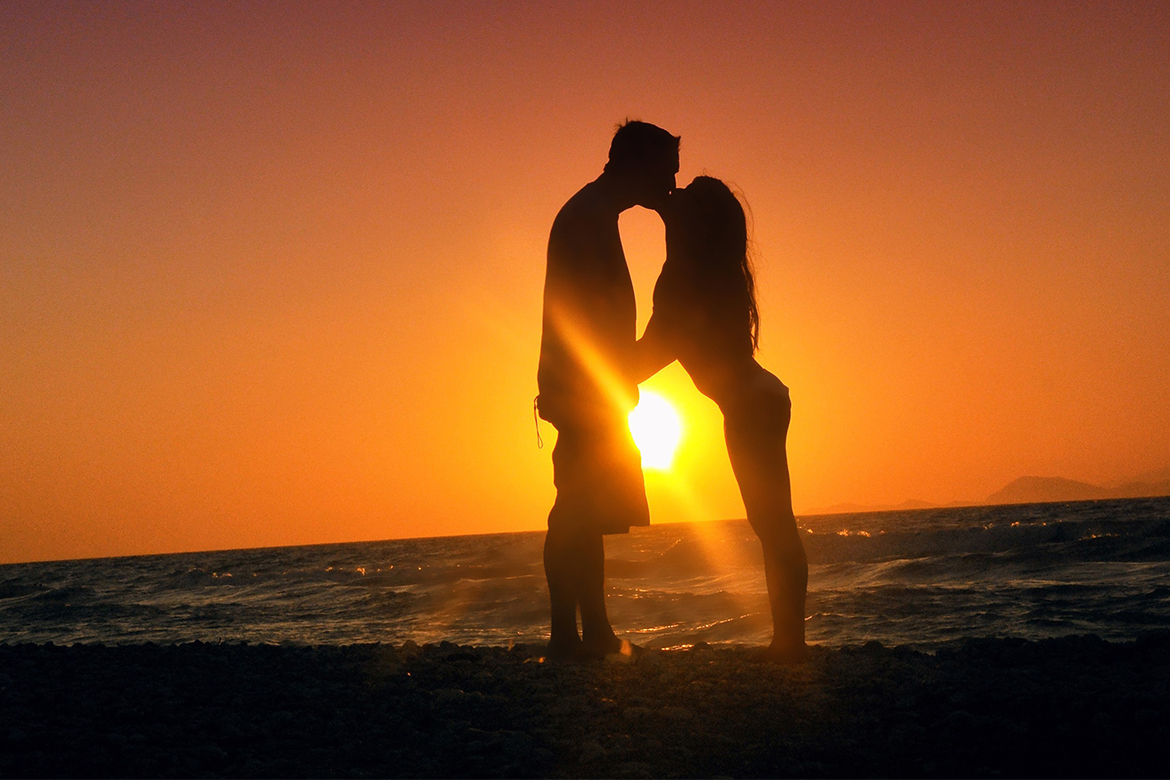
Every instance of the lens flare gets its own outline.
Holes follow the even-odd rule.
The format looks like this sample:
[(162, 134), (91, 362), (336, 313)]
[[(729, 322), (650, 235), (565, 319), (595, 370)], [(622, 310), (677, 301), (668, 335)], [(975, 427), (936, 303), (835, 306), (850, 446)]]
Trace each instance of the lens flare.
[(669, 469), (682, 434), (682, 426), (679, 416), (669, 402), (657, 394), (643, 390), (640, 394), (639, 402), (628, 418), (630, 431), (642, 455), (643, 467), (661, 470)]

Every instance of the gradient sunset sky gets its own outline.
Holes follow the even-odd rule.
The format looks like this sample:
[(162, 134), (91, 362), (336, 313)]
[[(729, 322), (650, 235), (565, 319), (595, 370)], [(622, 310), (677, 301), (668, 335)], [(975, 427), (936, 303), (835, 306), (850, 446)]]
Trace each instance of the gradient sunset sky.
[[(659, 124), (682, 137), (681, 184), (704, 173), (732, 182), (751, 206), (762, 321), (761, 362), (791, 386), (794, 408), (789, 447), (797, 512), (842, 502), (978, 501), (1021, 474), (1056, 475), (1103, 484), (1170, 465), (1170, 3), (1054, 3), (33, 3), (0, 5), (0, 562), (539, 529), (552, 502), (550, 426), (538, 450), (532, 414), (547, 233), (561, 203), (600, 172), (615, 124), (630, 116)], [(654, 522), (744, 516), (722, 440), (719, 415), (676, 364), (647, 384), (679, 408), (686, 432), (672, 471), (647, 475)], [(621, 219), (643, 325), (665, 249), (658, 217), (637, 209)]]

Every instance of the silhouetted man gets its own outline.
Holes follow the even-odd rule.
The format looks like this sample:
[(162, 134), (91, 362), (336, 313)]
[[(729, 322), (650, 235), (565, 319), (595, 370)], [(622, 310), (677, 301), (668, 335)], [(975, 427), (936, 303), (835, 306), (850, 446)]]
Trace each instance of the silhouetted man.
[[(604, 602), (604, 534), (627, 533), (631, 526), (650, 524), (639, 453), (630, 435), (626, 418), (639, 399), (632, 363), (636, 339), (635, 297), (617, 226), (620, 213), (636, 205), (658, 210), (674, 188), (679, 165), (679, 138), (656, 126), (641, 122), (627, 122), (615, 132), (604, 173), (573, 196), (556, 216), (550, 235), (544, 296), (543, 330), (538, 378), (540, 416), (558, 428), (558, 439), (552, 455), (557, 498), (550, 514), (543, 558), (551, 599), (551, 635), (548, 654), (553, 658), (596, 657), (619, 651), (621, 644), (610, 625)], [(581, 635), (577, 631), (576, 610), (581, 609)]]

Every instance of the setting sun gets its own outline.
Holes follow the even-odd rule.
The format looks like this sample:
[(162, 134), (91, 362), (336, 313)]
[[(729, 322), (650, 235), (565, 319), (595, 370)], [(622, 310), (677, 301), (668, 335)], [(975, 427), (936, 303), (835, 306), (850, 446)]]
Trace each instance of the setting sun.
[(682, 434), (682, 426), (679, 416), (669, 402), (659, 395), (642, 389), (639, 403), (629, 416), (629, 426), (634, 440), (641, 452), (644, 467), (655, 469), (669, 469)]

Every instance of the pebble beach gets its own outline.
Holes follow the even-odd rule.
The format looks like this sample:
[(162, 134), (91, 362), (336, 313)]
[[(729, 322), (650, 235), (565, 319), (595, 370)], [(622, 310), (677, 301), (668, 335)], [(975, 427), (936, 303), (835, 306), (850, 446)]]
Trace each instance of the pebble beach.
[(1131, 642), (1110, 643), (1089, 635), (1044, 640), (980, 639), (929, 653), (874, 643), (829, 649), (814, 646), (810, 662), (793, 668), (754, 662), (750, 647), (697, 647), (582, 663), (546, 663), (541, 646), (481, 647), (435, 644), (316, 646), (187, 643), (178, 645), (0, 645), (0, 777), (1162, 777), (1170, 770), (1163, 748), (1170, 739), (1170, 632), (1154, 632)]

